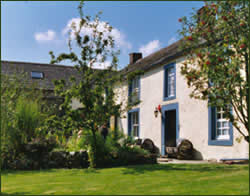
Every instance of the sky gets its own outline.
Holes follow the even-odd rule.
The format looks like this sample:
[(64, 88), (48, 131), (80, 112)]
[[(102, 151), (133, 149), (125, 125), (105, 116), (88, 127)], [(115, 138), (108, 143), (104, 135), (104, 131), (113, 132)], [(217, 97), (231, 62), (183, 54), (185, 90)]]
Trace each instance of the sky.
[[(79, 2), (75, 1), (47, 1), (43, 2), (37, 1), (5, 1), (1, 3), (1, 60), (18, 61), (41, 63), (49, 63), (51, 58), (48, 51), (52, 51), (57, 55), (63, 52), (69, 52), (67, 44), (68, 34), (66, 32), (72, 21), (76, 21), (79, 17), (78, 8)], [(114, 37), (118, 47), (121, 52), (119, 56), (119, 67), (123, 69), (129, 62), (129, 53), (136, 52), (142, 52), (144, 57), (152, 53), (173, 43), (179, 39), (178, 30), (182, 27), (178, 21), (179, 17), (188, 16), (193, 12), (193, 8), (198, 9), (203, 6), (204, 3), (200, 1), (115, 1), (86, 1), (83, 9), (84, 13), (93, 16), (100, 11), (102, 11), (101, 21), (107, 22), (114, 27), (112, 34)], [(64, 65), (71, 65), (68, 61)], [(104, 67), (95, 67), (99, 69)]]

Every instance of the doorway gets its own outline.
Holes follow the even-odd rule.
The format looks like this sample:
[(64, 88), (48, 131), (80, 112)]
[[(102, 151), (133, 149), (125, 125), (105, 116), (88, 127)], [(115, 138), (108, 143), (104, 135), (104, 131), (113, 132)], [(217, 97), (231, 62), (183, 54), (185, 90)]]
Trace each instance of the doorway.
[(176, 135), (176, 110), (170, 110), (165, 112), (165, 147), (176, 147), (176, 138), (177, 140)]
[(165, 155), (165, 151), (166, 147), (176, 147), (177, 143), (176, 142), (179, 137), (179, 116), (178, 103), (172, 103), (174, 104), (170, 104), (162, 106), (162, 121), (161, 140), (161, 155)]

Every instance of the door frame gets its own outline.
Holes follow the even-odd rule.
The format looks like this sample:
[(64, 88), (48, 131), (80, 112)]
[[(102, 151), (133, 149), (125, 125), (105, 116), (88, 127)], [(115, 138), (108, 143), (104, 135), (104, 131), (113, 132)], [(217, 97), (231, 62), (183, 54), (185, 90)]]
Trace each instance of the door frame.
[(179, 137), (179, 108), (178, 103), (175, 103), (171, 104), (163, 105), (161, 109), (162, 115), (161, 114), (162, 122), (161, 139), (161, 155), (165, 156), (165, 113), (166, 111), (175, 110), (176, 112), (176, 141)]

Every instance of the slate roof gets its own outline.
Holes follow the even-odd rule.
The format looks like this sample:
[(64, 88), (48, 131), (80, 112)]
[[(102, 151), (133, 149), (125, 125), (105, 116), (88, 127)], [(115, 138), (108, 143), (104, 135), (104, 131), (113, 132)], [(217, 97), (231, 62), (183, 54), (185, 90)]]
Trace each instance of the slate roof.
[(150, 69), (155, 68), (179, 57), (183, 55), (183, 51), (181, 51), (180, 46), (182, 39), (172, 44), (149, 55), (144, 58), (140, 59), (133, 64), (130, 64), (123, 69), (122, 68), (121, 73), (125, 75), (133, 71), (139, 70), (143, 71), (147, 71)]
[[(10, 75), (16, 72), (22, 71), (27, 73), (27, 77), (28, 81), (32, 83), (36, 81), (41, 89), (53, 90), (54, 86), (53, 81), (55, 80), (64, 79), (69, 86), (69, 80), (71, 76), (75, 76), (76, 79), (81, 77), (78, 72), (75, 68), (71, 66), (61, 65), (50, 64), (32, 63), (27, 62), (5, 61), (1, 61), (1, 69), (2, 73)], [(126, 75), (131, 72), (138, 70), (145, 71), (152, 69), (165, 64), (179, 57), (184, 55), (180, 48), (180, 46), (182, 39), (178, 41), (145, 57), (145, 58), (140, 59), (134, 63), (127, 66), (120, 71), (120, 75)], [(31, 79), (31, 71), (36, 71), (41, 72), (45, 75), (43, 79)]]
[[(71, 76), (75, 76), (77, 80), (78, 78), (79, 80), (80, 76), (78, 72), (75, 68), (76, 67), (61, 65), (50, 64), (32, 63), (26, 62), (6, 61), (1, 61), (1, 72), (2, 74), (11, 75), (17, 73), (25, 73), (25, 80), (29, 83), (34, 83), (38, 84), (39, 88), (49, 90), (53, 90), (54, 86), (53, 81), (56, 80), (63, 79), (66, 81), (66, 85), (67, 85), (71, 84), (69, 80)], [(45, 78), (41, 79), (35, 79), (31, 77), (31, 72), (33, 71), (38, 72), (42, 72)]]

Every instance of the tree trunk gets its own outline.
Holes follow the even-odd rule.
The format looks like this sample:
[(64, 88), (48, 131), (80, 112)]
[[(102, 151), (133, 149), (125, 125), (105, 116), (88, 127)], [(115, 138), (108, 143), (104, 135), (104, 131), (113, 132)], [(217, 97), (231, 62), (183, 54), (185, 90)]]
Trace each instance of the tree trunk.
[(91, 143), (91, 148), (88, 155), (89, 155), (89, 160), (90, 168), (96, 168), (97, 164), (97, 142), (96, 135), (94, 127), (92, 130), (91, 128), (93, 139), (93, 143)]

